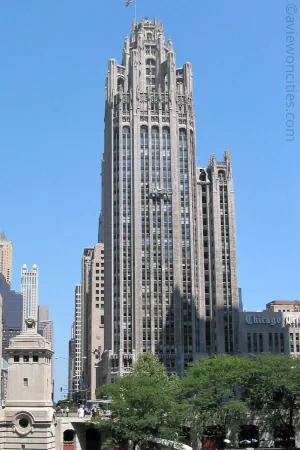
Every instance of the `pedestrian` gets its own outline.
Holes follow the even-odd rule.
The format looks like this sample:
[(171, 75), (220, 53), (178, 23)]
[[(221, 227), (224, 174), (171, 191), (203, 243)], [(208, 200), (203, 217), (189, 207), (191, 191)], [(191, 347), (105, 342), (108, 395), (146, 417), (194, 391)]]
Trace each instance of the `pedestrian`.
[(80, 418), (84, 418), (85, 414), (84, 413), (84, 408), (83, 410), (82, 406), (80, 406), (77, 412), (78, 413), (78, 417)]
[(66, 413), (66, 417), (69, 417), (69, 407), (67, 407), (65, 411)]
[(64, 410), (65, 409), (61, 408), (61, 416), (65, 415), (64, 414)]

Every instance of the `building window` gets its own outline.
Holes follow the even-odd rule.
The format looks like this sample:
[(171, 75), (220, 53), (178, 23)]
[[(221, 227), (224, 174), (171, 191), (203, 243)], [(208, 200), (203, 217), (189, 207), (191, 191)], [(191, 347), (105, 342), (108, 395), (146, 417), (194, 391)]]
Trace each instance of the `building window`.
[(259, 352), (262, 353), (263, 353), (264, 349), (263, 346), (263, 334), (261, 333), (259, 333)]
[(146, 85), (150, 85), (155, 86), (155, 77), (156, 67), (155, 60), (151, 59), (147, 59), (146, 62)]
[(299, 353), (300, 351), (299, 337), (299, 333), (296, 333), (296, 352)]
[(283, 353), (284, 353), (284, 334), (282, 333), (280, 333), (280, 352)]
[(272, 353), (273, 353), (273, 334), (271, 333), (269, 333), (269, 352)]
[(33, 355), (33, 362), (38, 362), (39, 360), (39, 359), (38, 355)]
[(257, 343), (257, 333), (253, 333), (253, 350), (256, 354), (258, 350)]
[(24, 378), (23, 381), (24, 387), (28, 387), (28, 378)]
[(19, 362), (20, 358), (19, 356), (15, 355), (14, 358), (14, 362)]
[(96, 308), (99, 308), (99, 303), (97, 303), (96, 306)]
[(29, 362), (29, 355), (24, 355), (23, 358), (23, 362)]
[(104, 325), (104, 317), (102, 314), (101, 319), (101, 324)]
[(278, 353), (279, 351), (279, 344), (278, 333), (276, 333), (274, 334), (275, 342), (275, 353)]
[(250, 354), (252, 351), (251, 337), (251, 333), (248, 333), (247, 335), (248, 351)]
[(294, 334), (292, 333), (290, 333), (290, 352), (293, 353), (294, 351)]

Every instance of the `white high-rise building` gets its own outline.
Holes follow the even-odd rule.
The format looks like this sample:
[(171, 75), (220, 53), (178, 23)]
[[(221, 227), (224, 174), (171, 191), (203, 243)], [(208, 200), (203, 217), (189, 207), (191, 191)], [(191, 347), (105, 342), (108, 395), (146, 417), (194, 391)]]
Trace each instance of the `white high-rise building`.
[(21, 290), (23, 297), (23, 328), (24, 326), (26, 318), (33, 318), (37, 323), (38, 298), (38, 267), (34, 264), (31, 271), (29, 271), (25, 263), (22, 268), (21, 275)]
[(76, 392), (79, 391), (80, 385), (80, 381), (82, 370), (82, 342), (81, 338), (82, 332), (81, 334), (82, 326), (81, 312), (82, 292), (82, 288), (81, 284), (77, 284), (75, 288), (75, 359), (74, 382), (74, 389)]

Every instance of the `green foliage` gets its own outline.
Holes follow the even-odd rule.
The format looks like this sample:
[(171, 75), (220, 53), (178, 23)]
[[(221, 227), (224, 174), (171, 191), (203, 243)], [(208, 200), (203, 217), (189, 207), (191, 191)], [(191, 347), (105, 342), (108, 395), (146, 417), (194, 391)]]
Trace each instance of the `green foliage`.
[(280, 425), (280, 436), (285, 446), (289, 446), (291, 442), (292, 429), (297, 423), (299, 414), (294, 412), (300, 407), (300, 359), (284, 355), (276, 355), (263, 354), (246, 357), (222, 355), (212, 356), (199, 361), (190, 367), (183, 380), (167, 374), (164, 367), (155, 356), (146, 352), (135, 364), (128, 375), (117, 379), (116, 384), (104, 386), (99, 393), (112, 398), (111, 408), (116, 414), (116, 418), (108, 421), (99, 418), (93, 419), (94, 424), (111, 429), (112, 445), (129, 440), (143, 449), (154, 448), (155, 444), (148, 441), (149, 437), (178, 440), (185, 427), (191, 430), (194, 444), (198, 444), (207, 434), (216, 432), (220, 437), (221, 430), (237, 432), (241, 424), (251, 423), (251, 417), (262, 418), (260, 428), (265, 427), (272, 433), (274, 426)]
[(289, 355), (275, 354), (264, 354), (253, 357), (252, 361), (253, 369), (252, 376), (248, 384), (248, 392), (249, 402), (253, 408), (259, 411), (262, 418), (261, 425), (268, 429), (280, 426), (281, 430), (281, 437), (287, 447), (290, 443), (290, 439), (293, 434), (293, 427), (299, 422), (299, 415), (296, 411), (300, 405), (300, 395), (299, 391), (300, 381), (300, 362), (299, 358), (294, 358)]
[[(118, 378), (115, 384), (104, 386), (100, 391), (101, 395), (106, 395), (112, 397), (112, 403), (110, 407), (116, 414), (116, 419), (109, 421), (113, 439), (116, 443), (126, 440), (130, 440), (142, 448), (153, 448), (153, 444), (148, 443), (147, 437), (161, 437), (171, 439), (176, 439), (181, 424), (182, 418), (180, 405), (178, 401), (182, 391), (182, 386), (180, 381), (177, 376), (168, 376), (163, 365), (159, 361), (156, 357), (149, 353), (147, 353), (141, 356), (128, 375), (123, 377)], [(106, 420), (106, 426), (109, 424)]]
[(217, 429), (221, 427), (225, 429), (230, 424), (231, 428), (241, 420), (245, 419), (249, 410), (247, 401), (241, 398), (240, 393), (240, 386), (247, 384), (249, 374), (252, 370), (252, 361), (248, 358), (243, 358), (236, 356), (217, 355), (203, 359), (192, 365), (183, 381), (185, 394), (185, 399), (184, 404), (186, 412), (186, 419), (192, 429), (194, 437), (198, 440), (202, 440), (205, 434), (207, 429)]

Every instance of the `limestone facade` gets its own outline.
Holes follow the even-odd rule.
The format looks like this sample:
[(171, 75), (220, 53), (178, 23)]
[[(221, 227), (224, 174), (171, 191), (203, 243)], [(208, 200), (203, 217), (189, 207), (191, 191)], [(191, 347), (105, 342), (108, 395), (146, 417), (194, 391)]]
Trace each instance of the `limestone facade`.
[(163, 24), (143, 18), (140, 23), (134, 23), (130, 37), (125, 39), (121, 65), (114, 58), (109, 61), (106, 83), (105, 126), (105, 147), (102, 165), (102, 206), (99, 235), (104, 244), (105, 286), (104, 336), (105, 350), (101, 361), (107, 382), (127, 372), (138, 356), (147, 350), (157, 354), (169, 373), (183, 374), (189, 363), (211, 352), (235, 352), (236, 346), (238, 295), (236, 257), (234, 200), (231, 163), (229, 153), (225, 152), (224, 161), (219, 162), (213, 156), (207, 169), (196, 168), (195, 124), (192, 67), (189, 62), (178, 68), (172, 40), (165, 42)]
[(7, 395), (5, 409), (1, 410), (0, 431), (0, 449), (7, 450), (32, 450), (55, 449), (55, 417), (52, 405), (52, 397), (51, 368), (53, 351), (50, 343), (43, 338), (36, 330), (36, 323), (34, 319), (28, 318), (25, 322), (25, 328), (21, 334), (10, 340), (8, 351), (8, 378)]

